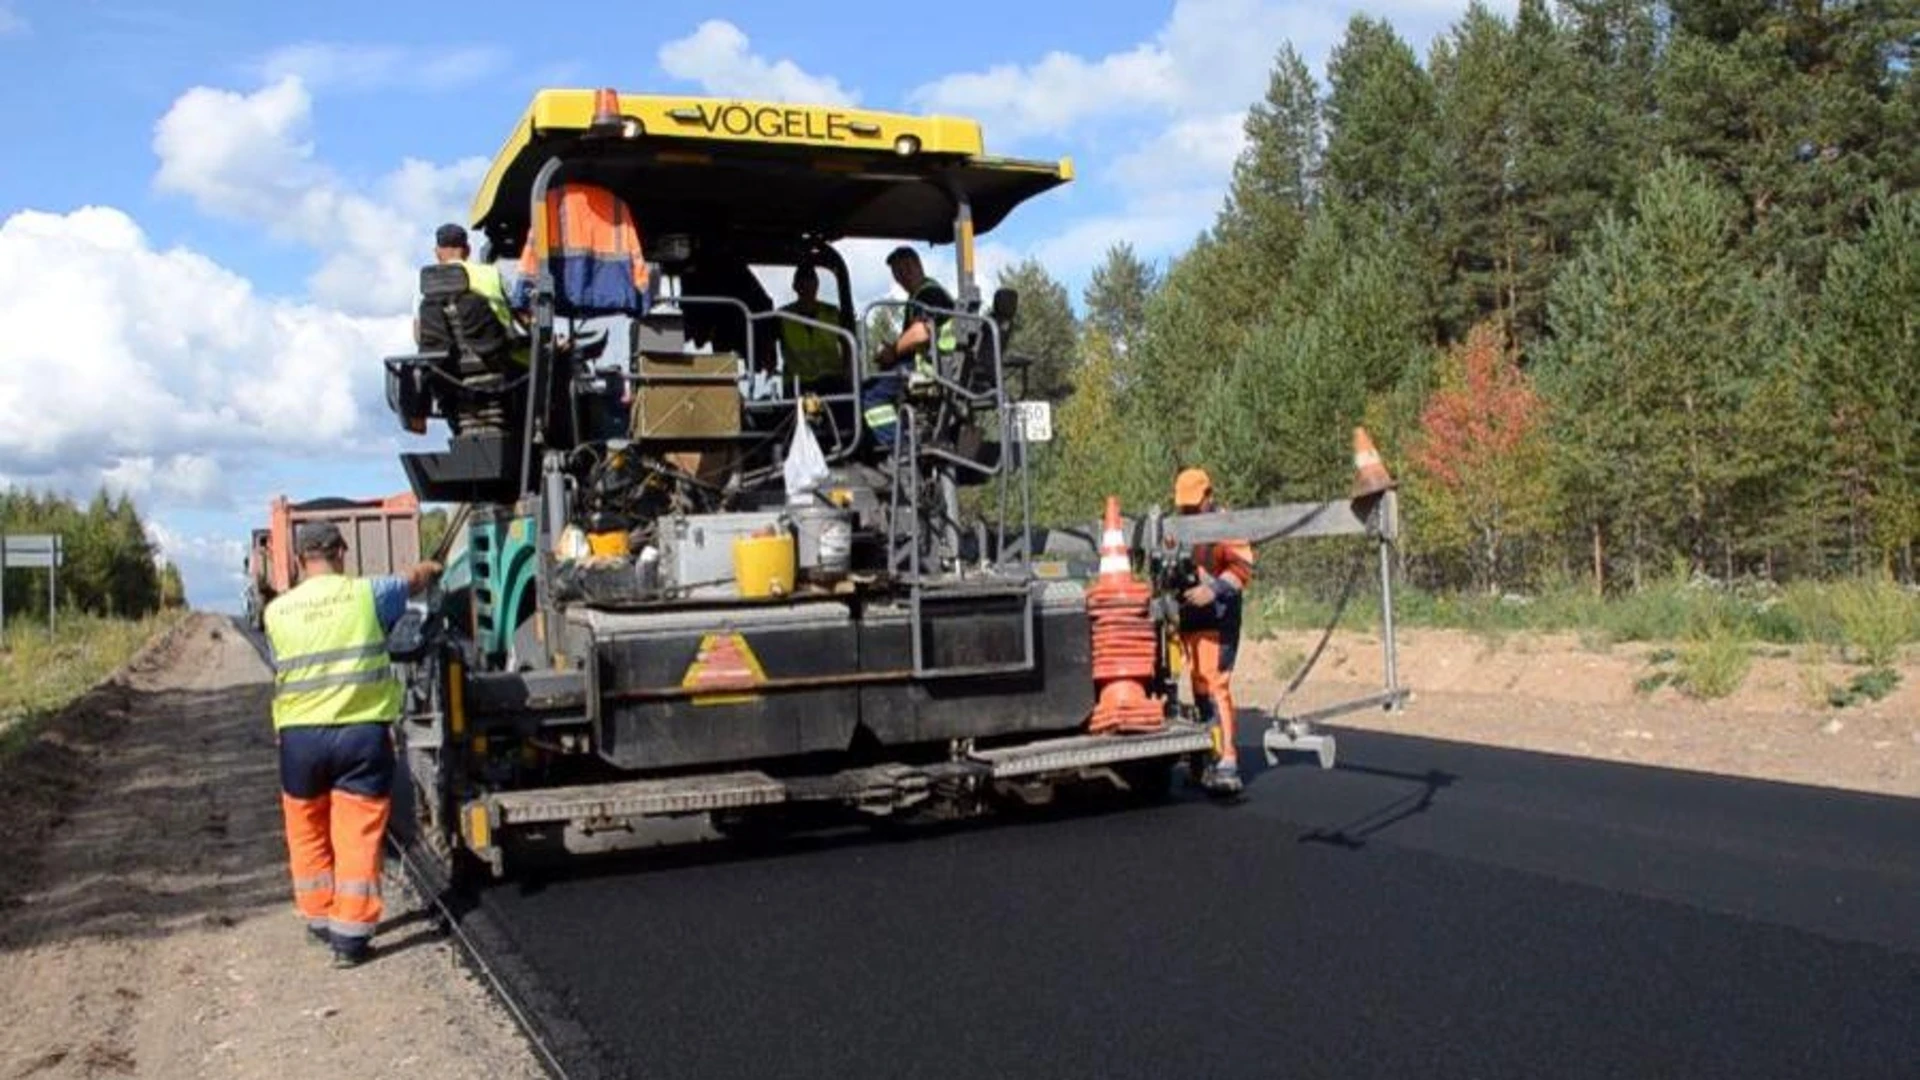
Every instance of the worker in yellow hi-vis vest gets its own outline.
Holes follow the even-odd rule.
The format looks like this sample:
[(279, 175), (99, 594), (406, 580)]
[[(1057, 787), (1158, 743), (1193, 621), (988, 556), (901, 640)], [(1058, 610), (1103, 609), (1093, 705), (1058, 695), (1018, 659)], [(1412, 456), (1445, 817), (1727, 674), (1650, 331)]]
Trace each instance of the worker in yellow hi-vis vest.
[(431, 560), (414, 566), (405, 577), (350, 578), (344, 573), (346, 543), (337, 525), (310, 521), (297, 530), (296, 545), (303, 581), (268, 604), (264, 616), (275, 676), (272, 716), (278, 746), (283, 808), (295, 903), (314, 941), (332, 946), (335, 966), (352, 968), (370, 956), (372, 936), (383, 912), (381, 882), (384, 837), (390, 813), (395, 764), (391, 725), (401, 717), (403, 692), (386, 652), (386, 635), (405, 612), (408, 595), (422, 591), (442, 570)]
[(779, 323), (779, 348), (785, 363), (785, 377), (797, 382), (802, 393), (845, 393), (850, 386), (851, 362), (842, 337), (830, 330), (812, 324), (816, 322), (838, 327), (841, 317), (840, 308), (819, 299), (820, 282), (817, 269), (811, 264), (802, 264), (794, 272), (791, 283), (797, 299), (778, 310), (811, 322), (783, 319)]
[(910, 377), (930, 378), (937, 370), (938, 357), (954, 352), (958, 344), (951, 317), (956, 305), (950, 294), (925, 272), (918, 252), (903, 245), (888, 255), (887, 262), (895, 281), (908, 296), (901, 329), (895, 341), (883, 342), (872, 362), (878, 373), (869, 376), (859, 393), (864, 422), (874, 445), (889, 453), (894, 448), (898, 430), (898, 405)]

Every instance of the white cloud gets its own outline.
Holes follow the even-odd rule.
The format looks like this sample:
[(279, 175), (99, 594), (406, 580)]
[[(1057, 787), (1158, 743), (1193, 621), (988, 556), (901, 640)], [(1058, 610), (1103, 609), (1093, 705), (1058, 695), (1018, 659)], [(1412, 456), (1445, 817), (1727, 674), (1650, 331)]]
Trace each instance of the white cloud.
[(1246, 143), (1243, 110), (1179, 118), (1133, 151), (1118, 158), (1107, 172), (1119, 183), (1134, 190), (1154, 191), (1202, 183), (1224, 184)]
[(703, 22), (691, 35), (662, 44), (656, 56), (661, 67), (669, 76), (698, 84), (709, 95), (810, 104), (854, 104), (857, 96), (831, 77), (810, 74), (789, 60), (771, 61), (752, 51), (747, 35), (731, 22), (716, 19)]
[[(1049, 235), (1004, 247), (1004, 258), (1033, 255), (1072, 289), (1100, 261), (1111, 244), (1125, 239), (1146, 259), (1178, 255), (1213, 221), (1244, 143), (1244, 111), (1264, 94), (1274, 60), (1282, 44), (1289, 44), (1319, 73), (1356, 7), (1294, 0), (1175, 0), (1166, 21), (1146, 40), (1097, 57), (1057, 51), (1025, 64), (1005, 64), (946, 76), (915, 89), (908, 98), (916, 108), (958, 113), (982, 121), (989, 141), (1045, 141), (1050, 153), (1064, 140), (1078, 145), (1096, 164), (1081, 169), (1082, 182), (1101, 192), (1110, 209), (1075, 218)], [(1463, 13), (1468, 0), (1377, 0), (1364, 10), (1388, 21), (1418, 50)], [(1515, 0), (1491, 0), (1495, 10), (1511, 11)]]
[(179, 569), (194, 606), (236, 612), (240, 610), (245, 583), (244, 562), (247, 552), (246, 541), (240, 536), (222, 534), (186, 533), (171, 528), (161, 521), (149, 519), (146, 524), (147, 537), (155, 545), (159, 559), (173, 562)]
[(392, 314), (410, 309), (417, 294), (417, 270), (427, 255), (432, 227), (444, 220), (463, 220), (463, 202), (484, 173), (486, 161), (476, 156), (444, 167), (410, 159), (379, 183), (371, 196), (350, 190), (332, 171), (317, 161), (310, 135), (312, 99), (301, 79), (289, 75), (251, 94), (197, 86), (183, 94), (155, 126), (154, 149), (161, 162), (154, 184), (162, 191), (186, 196), (209, 215), (259, 224), (278, 237), (306, 245), (322, 255), (322, 263), (308, 283), (314, 299), (354, 314)]
[(217, 502), (225, 474), (264, 455), (320, 456), (373, 440), (369, 418), (383, 414), (380, 357), (402, 350), (410, 336), (406, 317), (363, 318), (311, 305), (261, 297), (245, 279), (190, 250), (155, 250), (131, 218), (115, 209), (90, 207), (64, 215), (22, 211), (0, 224), (0, 321), (13, 328), (0, 338), (0, 476), (19, 483), (63, 479), (62, 487), (85, 489), (101, 483), (175, 504)]
[(1110, 246), (1120, 241), (1128, 241), (1142, 258), (1153, 259), (1183, 251), (1213, 221), (1218, 205), (1217, 192), (1206, 190), (1187, 193), (1174, 193), (1135, 202), (1119, 213), (1080, 219), (1066, 229), (1033, 245), (1032, 252), (1055, 277), (1067, 282), (1080, 281), (1103, 260)]
[(7, 3), (0, 3), (0, 38), (12, 36), (23, 36), (31, 32), (31, 25), (25, 18), (14, 11), (12, 5)]
[(109, 489), (128, 494), (141, 504), (156, 496), (174, 502), (197, 506), (222, 505), (227, 501), (225, 491), (226, 474), (221, 462), (211, 455), (199, 453), (179, 453), (160, 458), (149, 455), (123, 457), (114, 465), (102, 471), (102, 480)]
[(509, 57), (505, 50), (491, 46), (469, 45), (432, 48), (328, 42), (305, 42), (276, 49), (260, 61), (257, 72), (264, 83), (275, 83), (292, 78), (311, 88), (365, 91), (396, 88), (432, 91), (442, 91), (481, 82), (505, 70)]
[(912, 93), (911, 100), (929, 109), (983, 119), (995, 135), (1015, 139), (1034, 134), (1063, 134), (1086, 116), (1164, 107), (1178, 98), (1180, 90), (1171, 57), (1155, 46), (1146, 45), (1091, 61), (1072, 54), (1053, 51), (1032, 66), (1000, 65), (981, 72), (953, 74)]
[(1279, 44), (1291, 40), (1304, 51), (1323, 50), (1340, 30), (1341, 17), (1326, 6), (1256, 0), (1177, 0), (1167, 23), (1149, 41), (1093, 59), (1056, 51), (1029, 65), (1000, 65), (983, 71), (950, 75), (916, 89), (909, 97), (916, 106), (979, 118), (992, 137), (1020, 139), (1036, 135), (1065, 135), (1089, 119), (1133, 119), (1143, 112), (1164, 115), (1244, 109), (1261, 92)]

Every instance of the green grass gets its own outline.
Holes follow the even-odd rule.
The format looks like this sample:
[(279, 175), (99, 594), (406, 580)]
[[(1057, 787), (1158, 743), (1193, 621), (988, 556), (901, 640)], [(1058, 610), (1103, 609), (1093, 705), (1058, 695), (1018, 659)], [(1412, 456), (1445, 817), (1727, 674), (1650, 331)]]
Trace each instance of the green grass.
[(1743, 684), (1751, 666), (1752, 656), (1749, 646), (1727, 628), (1710, 628), (1680, 650), (1674, 683), (1686, 694), (1697, 699), (1712, 700), (1730, 696)]
[(1855, 676), (1845, 687), (1830, 687), (1828, 694), (1828, 703), (1835, 708), (1844, 708), (1870, 701), (1878, 701), (1891, 694), (1900, 682), (1901, 676), (1897, 671), (1885, 667), (1873, 669)]
[[(1710, 660), (1701, 652), (1694, 662), (1732, 670), (1732, 642), (1776, 646), (1822, 645), (1863, 666), (1886, 667), (1895, 663), (1903, 649), (1920, 641), (1920, 593), (1886, 581), (1805, 582), (1784, 587), (1747, 581), (1731, 586), (1672, 577), (1630, 594), (1601, 598), (1580, 587), (1555, 588), (1528, 596), (1436, 593), (1410, 587), (1396, 588), (1396, 615), (1401, 625), (1464, 630), (1495, 642), (1521, 632), (1577, 632), (1584, 648), (1599, 651), (1627, 642), (1720, 642)], [(1262, 636), (1279, 630), (1321, 629), (1334, 613), (1332, 603), (1298, 590), (1265, 591), (1256, 583), (1248, 617), (1249, 630)], [(1373, 629), (1380, 621), (1377, 592), (1368, 581), (1354, 596), (1341, 621), (1345, 629)]]
[(8, 619), (6, 651), (0, 651), (0, 762), (36, 735), (41, 723), (125, 663), (139, 647), (178, 616), (166, 615), (138, 621), (64, 615), (58, 622), (58, 635), (50, 639), (44, 626), (27, 619)]

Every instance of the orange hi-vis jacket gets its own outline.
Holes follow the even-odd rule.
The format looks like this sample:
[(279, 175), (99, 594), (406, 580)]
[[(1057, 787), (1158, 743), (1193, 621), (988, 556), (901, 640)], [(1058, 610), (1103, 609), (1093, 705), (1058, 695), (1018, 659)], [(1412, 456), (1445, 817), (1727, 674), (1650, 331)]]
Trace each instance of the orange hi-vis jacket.
[(1254, 557), (1251, 545), (1245, 541), (1232, 540), (1216, 543), (1196, 545), (1194, 549), (1194, 564), (1216, 580), (1225, 582), (1233, 592), (1242, 592), (1251, 582), (1254, 563)]

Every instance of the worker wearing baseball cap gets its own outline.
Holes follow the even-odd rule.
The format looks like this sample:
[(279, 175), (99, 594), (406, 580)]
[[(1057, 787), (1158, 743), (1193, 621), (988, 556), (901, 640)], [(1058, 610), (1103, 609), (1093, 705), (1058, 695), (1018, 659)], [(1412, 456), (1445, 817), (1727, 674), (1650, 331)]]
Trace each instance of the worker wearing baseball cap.
[(268, 604), (264, 616), (275, 676), (272, 716), (278, 747), (283, 809), (295, 904), (314, 940), (331, 946), (336, 966), (353, 967), (369, 957), (372, 935), (382, 915), (381, 882), (384, 837), (390, 812), (395, 762), (391, 725), (401, 717), (403, 692), (386, 652), (386, 635), (405, 612), (408, 595), (424, 590), (442, 569), (435, 561), (420, 562), (403, 577), (352, 578), (345, 574), (346, 540), (331, 522), (307, 522), (297, 528), (295, 544), (303, 581)]
[[(1193, 559), (1198, 580), (1183, 593), (1180, 615), (1180, 644), (1190, 677), (1195, 704), (1203, 721), (1212, 726), (1214, 739), (1213, 759), (1201, 778), (1202, 785), (1214, 793), (1231, 794), (1241, 790), (1235, 743), (1235, 707), (1230, 683), (1240, 637), (1243, 593), (1251, 581), (1254, 558), (1250, 543), (1233, 540), (1194, 546)], [(1209, 473), (1198, 467), (1183, 470), (1175, 480), (1174, 503), (1182, 516), (1219, 511)]]
[[(437, 264), (461, 263), (467, 271), (469, 289), (486, 301), (495, 318), (511, 336), (518, 330), (519, 322), (509, 298), (506, 284), (499, 269), (493, 264), (472, 260), (467, 230), (454, 222), (438, 226), (434, 233), (435, 259)], [(527, 361), (525, 349), (515, 349), (512, 355), (523, 366)], [(419, 323), (416, 319), (416, 342), (419, 335)]]

